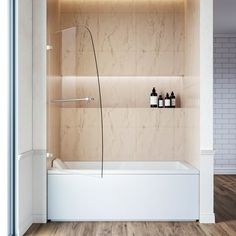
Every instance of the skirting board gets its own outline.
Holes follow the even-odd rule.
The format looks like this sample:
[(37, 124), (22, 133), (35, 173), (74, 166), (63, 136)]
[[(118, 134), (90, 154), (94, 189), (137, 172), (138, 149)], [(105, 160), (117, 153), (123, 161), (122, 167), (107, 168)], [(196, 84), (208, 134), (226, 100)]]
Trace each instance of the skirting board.
[(215, 223), (215, 214), (213, 213), (211, 214), (200, 214), (200, 223), (204, 223), (202, 224), (206, 223), (208, 224), (211, 223)]
[(46, 223), (47, 221), (47, 215), (42, 215), (44, 214), (41, 215), (37, 214), (33, 214), (33, 223)]
[(214, 170), (214, 174), (217, 175), (236, 175), (236, 168), (218, 168)]

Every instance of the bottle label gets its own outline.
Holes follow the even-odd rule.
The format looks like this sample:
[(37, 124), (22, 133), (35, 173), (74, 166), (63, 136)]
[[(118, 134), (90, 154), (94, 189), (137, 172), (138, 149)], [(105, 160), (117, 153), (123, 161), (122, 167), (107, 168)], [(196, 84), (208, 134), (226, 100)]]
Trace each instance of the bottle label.
[(150, 96), (150, 105), (157, 105), (157, 96)]
[(174, 106), (176, 105), (176, 103), (175, 99), (171, 99), (171, 105)]
[(170, 105), (170, 99), (165, 99), (165, 107), (169, 107)]
[(163, 107), (163, 100), (159, 100), (159, 107)]

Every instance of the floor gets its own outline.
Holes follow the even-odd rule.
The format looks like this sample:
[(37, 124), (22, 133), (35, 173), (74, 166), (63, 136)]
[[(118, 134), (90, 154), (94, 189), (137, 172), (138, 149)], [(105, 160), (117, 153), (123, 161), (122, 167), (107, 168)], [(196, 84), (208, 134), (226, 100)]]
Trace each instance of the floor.
[(40, 235), (73, 236), (141, 236), (196, 236), (206, 235), (219, 236), (236, 236), (236, 176), (215, 176), (215, 202), (216, 224), (200, 224), (196, 222), (77, 222), (63, 223), (51, 222), (47, 224), (36, 224), (32, 225), (25, 235)]

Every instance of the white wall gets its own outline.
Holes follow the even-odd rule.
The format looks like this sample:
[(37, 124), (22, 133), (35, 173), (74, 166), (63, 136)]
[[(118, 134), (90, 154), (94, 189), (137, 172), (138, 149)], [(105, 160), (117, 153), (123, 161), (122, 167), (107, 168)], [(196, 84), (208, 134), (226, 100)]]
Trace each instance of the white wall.
[(33, 3), (33, 149), (38, 150), (46, 150), (46, 22), (47, 18), (46, 5), (46, 0), (39, 0), (41, 1), (34, 0)]
[(5, 236), (9, 235), (9, 219), (8, 204), (10, 199), (8, 194), (9, 188), (9, 164), (9, 149), (10, 145), (9, 132), (9, 125), (10, 121), (9, 112), (10, 103), (9, 99), (10, 87), (10, 73), (9, 69), (10, 65), (9, 56), (10, 41), (9, 32), (10, 23), (9, 10), (9, 1), (5, 0), (6, 1), (0, 1), (0, 11), (1, 19), (0, 23), (1, 33), (1, 42), (0, 46), (1, 58), (1, 81), (0, 92), (1, 96), (0, 105), (1, 109), (0, 122), (0, 175), (0, 199), (1, 197), (0, 206), (0, 235)]
[(183, 105), (185, 109), (186, 139), (185, 146), (186, 148), (185, 159), (200, 170), (200, 222), (205, 223), (211, 223), (215, 221), (213, 206), (214, 201), (213, 196), (214, 189), (213, 188), (213, 122), (213, 0), (204, 1), (198, 0), (186, 0), (185, 4), (186, 16), (186, 40), (185, 77), (183, 81)]
[(17, 170), (17, 190), (16, 203), (17, 207), (16, 222), (17, 233), (21, 236), (32, 223), (32, 158), (33, 154), (32, 149), (33, 138), (32, 131), (33, 133), (32, 125), (33, 127), (32, 116), (32, 51), (32, 0), (26, 0), (17, 2), (17, 18), (18, 22), (17, 27), (17, 34), (18, 40), (16, 40), (17, 44), (17, 66), (18, 68), (16, 72), (17, 78), (17, 129), (17, 160), (16, 164)]
[(45, 222), (46, 220), (46, 132), (46, 89), (45, 85), (46, 75), (46, 68), (45, 64), (46, 60), (46, 0), (39, 1), (26, 0), (17, 2), (17, 17), (18, 21), (17, 28), (17, 63), (18, 67), (17, 72), (17, 96), (18, 100), (17, 105), (17, 171), (17, 189), (16, 204), (17, 208), (16, 221), (17, 234), (22, 236), (32, 223)]
[(20, 4), (18, 4), (18, 26), (17, 24), (18, 32), (18, 68), (17, 74), (18, 76), (18, 113), (18, 146), (17, 150), (19, 154), (32, 150), (32, 114), (32, 0), (26, 0), (24, 1), (20, 1)]
[(43, 223), (47, 221), (47, 217), (46, 186), (46, 143), (46, 21), (47, 17), (46, 6), (46, 0), (34, 0), (33, 3), (33, 148), (34, 152), (33, 163), (33, 220), (34, 223)]
[(215, 223), (214, 206), (214, 187), (213, 178), (214, 174), (213, 167), (213, 160), (214, 156), (213, 147), (213, 0), (206, 1), (200, 1), (200, 148), (201, 152), (200, 159), (200, 222), (205, 223)]
[(200, 142), (201, 150), (213, 150), (213, 0), (206, 1), (200, 1), (200, 79), (201, 77), (200, 84), (200, 126), (201, 130), (200, 135)]

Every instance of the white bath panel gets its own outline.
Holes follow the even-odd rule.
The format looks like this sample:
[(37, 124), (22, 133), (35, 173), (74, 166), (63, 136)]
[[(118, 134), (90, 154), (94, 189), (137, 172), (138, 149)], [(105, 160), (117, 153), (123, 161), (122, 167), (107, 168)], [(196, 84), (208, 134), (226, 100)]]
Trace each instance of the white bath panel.
[(74, 171), (68, 174), (69, 169), (66, 174), (50, 171), (48, 177), (48, 219), (58, 221), (106, 221), (135, 220), (139, 221), (144, 220), (166, 220), (170, 221), (185, 220), (195, 220), (199, 219), (199, 176), (196, 172), (185, 174), (154, 174), (105, 174), (103, 178), (99, 175), (94, 175), (78, 174)]

